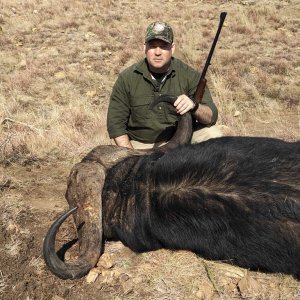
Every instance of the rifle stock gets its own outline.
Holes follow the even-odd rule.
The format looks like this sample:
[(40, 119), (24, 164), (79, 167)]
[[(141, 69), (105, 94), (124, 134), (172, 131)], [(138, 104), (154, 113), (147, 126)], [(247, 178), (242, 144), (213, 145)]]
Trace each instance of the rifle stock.
[(196, 100), (200, 103), (201, 103), (205, 90), (206, 85), (207, 81), (205, 78), (208, 67), (209, 67), (212, 56), (222, 28), (224, 22), (227, 14), (226, 12), (222, 12), (220, 15), (220, 20), (217, 32), (215, 37), (211, 48), (206, 62), (199, 81), (196, 91), (194, 95), (195, 100)]
[(197, 88), (196, 93), (195, 91), (194, 98), (200, 103), (201, 103), (205, 90), (206, 85), (207, 81), (205, 78), (200, 78)]

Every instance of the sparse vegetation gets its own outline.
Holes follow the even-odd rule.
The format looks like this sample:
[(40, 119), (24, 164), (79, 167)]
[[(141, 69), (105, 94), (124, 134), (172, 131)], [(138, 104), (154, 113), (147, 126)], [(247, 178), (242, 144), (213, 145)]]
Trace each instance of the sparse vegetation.
[(80, 0), (76, 1), (2, 0), (0, 4), (0, 171), (0, 206), (1, 210), (0, 227), (0, 298), (7, 299), (164, 299), (296, 299), (300, 297), (299, 282), (288, 276), (246, 271), (220, 262), (207, 262), (191, 253), (163, 251), (138, 255), (123, 247), (115, 249), (110, 243), (105, 251), (115, 254), (113, 269), (105, 270), (95, 283), (87, 284), (84, 279), (71, 284), (54, 278), (45, 270), (41, 256), (42, 239), (55, 214), (65, 208), (64, 195), (66, 179), (70, 166), (96, 145), (110, 143), (106, 130), (106, 114), (110, 92), (118, 73), (127, 66), (143, 57), (143, 40), (146, 27), (150, 22), (160, 19), (169, 22), (175, 31), (176, 55), (200, 71), (208, 54), (217, 26), (220, 12), (226, 10), (228, 14), (207, 77), (209, 86), (220, 111), (219, 123), (230, 127), (239, 135), (272, 136), (292, 141), (300, 139), (299, 11), (300, 4), (298, 0), (215, 1), (177, 0), (147, 2), (132, 0)]
[[(111, 88), (120, 70), (143, 56), (142, 49), (144, 30), (150, 20), (163, 18), (174, 26), (177, 55), (200, 70), (208, 53), (215, 31), (220, 10), (228, 10), (228, 15), (208, 77), (211, 89), (220, 108), (220, 123), (237, 128), (236, 123), (243, 123), (247, 131), (236, 130), (237, 134), (252, 134), (251, 115), (273, 111), (275, 102), (279, 115), (288, 108), (293, 113), (291, 131), (288, 138), (295, 139), (299, 138), (299, 84), (296, 30), (297, 17), (293, 13), (299, 5), (298, 1), (268, 3), (264, 1), (257, 1), (252, 5), (241, 5), (241, 1), (223, 2), (219, 8), (216, 4), (193, 1), (185, 2), (174, 1), (156, 6), (155, 1), (147, 6), (134, 1), (76, 1), (64, 1), (63, 5), (56, 4), (54, 0), (41, 2), (33, 0), (29, 2), (3, 1), (1, 5), (1, 41), (0, 61), (2, 68), (0, 89), (1, 107), (0, 113), (1, 127), (0, 143), (4, 148), (1, 152), (1, 161), (12, 156), (15, 148), (26, 148), (31, 156), (43, 158), (75, 158), (81, 153), (100, 143), (110, 143), (105, 128), (106, 110)], [(255, 134), (277, 136), (272, 121), (268, 127), (256, 126)], [(12, 126), (8, 128), (4, 122), (8, 117), (29, 126)], [(238, 118), (233, 116), (236, 109), (241, 112)], [(29, 133), (30, 127), (39, 129)]]

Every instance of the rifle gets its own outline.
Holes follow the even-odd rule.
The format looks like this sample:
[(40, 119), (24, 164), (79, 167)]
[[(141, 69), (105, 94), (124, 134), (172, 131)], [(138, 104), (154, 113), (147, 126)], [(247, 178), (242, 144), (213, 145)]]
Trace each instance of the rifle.
[(193, 98), (199, 102), (196, 104), (198, 106), (201, 102), (204, 94), (207, 81), (205, 78), (207, 70), (210, 64), (211, 59), (220, 33), (227, 13), (226, 12), (222, 12), (220, 15), (220, 20), (217, 32), (215, 37), (211, 48), (206, 62), (199, 81), (196, 91)]

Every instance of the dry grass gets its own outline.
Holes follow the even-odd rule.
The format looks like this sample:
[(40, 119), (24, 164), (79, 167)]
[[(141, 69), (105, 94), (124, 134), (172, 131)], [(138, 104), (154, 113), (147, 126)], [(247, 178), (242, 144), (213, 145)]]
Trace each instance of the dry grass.
[[(75, 158), (100, 143), (110, 143), (106, 131), (106, 113), (110, 91), (119, 71), (143, 56), (142, 48), (144, 29), (150, 21), (160, 19), (170, 22), (174, 26), (177, 56), (201, 71), (214, 36), (220, 11), (227, 11), (228, 15), (208, 75), (209, 84), (220, 109), (220, 123), (239, 129), (237, 134), (276, 136), (277, 131), (283, 132), (286, 125), (284, 111), (293, 114), (289, 135), (280, 137), (294, 140), (299, 138), (299, 56), (299, 45), (296, 38), (299, 23), (296, 14), (299, 5), (299, 1), (280, 2), (256, 1), (255, 5), (240, 5), (241, 1), (224, 1), (218, 7), (218, 1), (208, 3), (196, 1), (183, 2), (174, 0), (163, 3), (154, 1), (147, 5), (136, 1), (66, 1), (62, 4), (55, 1), (11, 1), (5, 0), (1, 2), (0, 61), (1, 66), (0, 81), (0, 134), (1, 160), (7, 160), (24, 155), (40, 158)], [(270, 113), (280, 123), (271, 123), (268, 129), (251, 131), (256, 121), (250, 116)], [(237, 111), (241, 112), (239, 117), (234, 117)]]
[(0, 294), (4, 292), (4, 291), (7, 287), (6, 279), (3, 275), (0, 269)]

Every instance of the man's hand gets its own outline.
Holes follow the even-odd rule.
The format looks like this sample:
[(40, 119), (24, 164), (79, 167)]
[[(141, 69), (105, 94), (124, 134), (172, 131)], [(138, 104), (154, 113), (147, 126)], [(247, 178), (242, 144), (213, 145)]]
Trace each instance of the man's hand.
[(187, 96), (183, 94), (183, 95), (178, 96), (178, 97), (174, 103), (174, 105), (178, 114), (182, 115), (191, 110), (194, 109), (195, 105), (193, 101)]
[(114, 138), (114, 141), (117, 146), (125, 147), (133, 149), (133, 147), (127, 134)]

